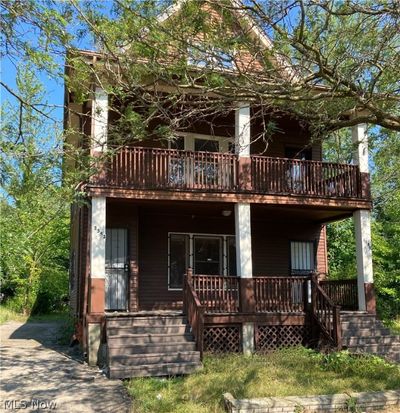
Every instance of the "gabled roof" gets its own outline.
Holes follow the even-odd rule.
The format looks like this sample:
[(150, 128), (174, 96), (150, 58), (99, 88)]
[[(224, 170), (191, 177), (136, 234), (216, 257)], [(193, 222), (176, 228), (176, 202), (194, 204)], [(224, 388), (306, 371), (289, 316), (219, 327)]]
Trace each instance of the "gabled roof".
[[(252, 17), (246, 10), (241, 0), (226, 0), (226, 2), (231, 4), (231, 10), (237, 17), (239, 23), (249, 29), (249, 34), (259, 41), (261, 46), (266, 50), (271, 50), (273, 47), (273, 42), (270, 38), (259, 26)], [(161, 23), (165, 22), (178, 13), (187, 2), (197, 0), (175, 0), (175, 2), (171, 5), (158, 17), (158, 21)], [(291, 63), (283, 56), (275, 54), (273, 63), (279, 65), (280, 69), (284, 70), (291, 80), (297, 80), (298, 76)], [(211, 1), (205, 0), (211, 5), (218, 4), (218, 0)]]

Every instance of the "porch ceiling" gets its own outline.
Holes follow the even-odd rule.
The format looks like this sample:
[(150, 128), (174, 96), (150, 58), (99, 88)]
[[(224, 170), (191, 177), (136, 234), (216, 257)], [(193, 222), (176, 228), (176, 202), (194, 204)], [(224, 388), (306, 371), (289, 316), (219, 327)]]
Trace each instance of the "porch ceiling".
[[(218, 218), (229, 221), (234, 219), (234, 203), (228, 203), (199, 202), (177, 201), (168, 201), (156, 200), (152, 201), (108, 198), (107, 202), (114, 208), (125, 210), (134, 205), (139, 207), (141, 211), (147, 214), (184, 216)], [(277, 205), (252, 204), (252, 220), (262, 220), (309, 221), (323, 223), (338, 220), (352, 216), (353, 210), (340, 209), (317, 207)], [(231, 211), (230, 215), (224, 216), (224, 211)]]

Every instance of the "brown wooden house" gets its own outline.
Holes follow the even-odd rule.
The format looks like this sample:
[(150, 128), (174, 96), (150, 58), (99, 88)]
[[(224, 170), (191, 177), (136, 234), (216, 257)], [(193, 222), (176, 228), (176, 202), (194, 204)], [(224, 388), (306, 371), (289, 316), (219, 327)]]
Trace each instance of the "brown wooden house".
[[(360, 310), (364, 323), (376, 321), (367, 314), (375, 312), (373, 292), (370, 223), (370, 200), (366, 128), (361, 124), (353, 128), (355, 151), (352, 165), (323, 162), (321, 142), (312, 142), (309, 131), (296, 119), (286, 116), (277, 119), (279, 126), (267, 149), (254, 139), (262, 124), (249, 103), (238, 101), (236, 109), (209, 124), (195, 122), (183, 132), (178, 130), (173, 141), (148, 140), (124, 145), (107, 163), (100, 172), (80, 187), (87, 195), (86, 205), (72, 205), (71, 254), (71, 303), (77, 322), (77, 332), (90, 364), (106, 363), (111, 377), (188, 373), (198, 367), (203, 351), (224, 351), (243, 352), (266, 351), (282, 346), (315, 343), (321, 335), (335, 347), (342, 347), (345, 324), (351, 325), (350, 315), (339, 310)], [(328, 268), (325, 224), (352, 216), (356, 231), (358, 281), (331, 282), (325, 278)], [(107, 125), (112, 122), (108, 98), (98, 84), (93, 84), (93, 97), (83, 105), (74, 103), (72, 95), (66, 94), (69, 107), (66, 122), (71, 127), (79, 128), (79, 113), (92, 112), (84, 130), (88, 137), (98, 137), (89, 149), (93, 155), (107, 147)], [(96, 53), (82, 52), (90, 62)]]

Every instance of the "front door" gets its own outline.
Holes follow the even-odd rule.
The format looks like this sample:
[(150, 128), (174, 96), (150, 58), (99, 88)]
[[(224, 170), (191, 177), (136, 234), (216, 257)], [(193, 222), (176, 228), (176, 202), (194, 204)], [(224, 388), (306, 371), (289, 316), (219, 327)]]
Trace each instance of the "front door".
[(124, 228), (108, 228), (106, 231), (106, 252), (105, 271), (106, 275), (105, 286), (105, 294), (106, 298), (105, 307), (106, 310), (127, 310), (128, 280), (129, 270), (127, 253), (128, 251), (128, 231)]

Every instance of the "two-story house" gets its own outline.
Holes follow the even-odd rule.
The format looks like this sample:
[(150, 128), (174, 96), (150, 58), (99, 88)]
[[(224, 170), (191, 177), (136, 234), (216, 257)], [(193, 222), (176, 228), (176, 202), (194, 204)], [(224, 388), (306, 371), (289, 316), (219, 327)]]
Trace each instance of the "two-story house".
[[(176, 130), (173, 140), (148, 139), (126, 143), (110, 156), (99, 172), (79, 187), (86, 195), (86, 203), (71, 206), (71, 303), (77, 322), (77, 334), (91, 364), (107, 363), (110, 377), (126, 377), (138, 375), (166, 375), (188, 373), (198, 367), (203, 351), (262, 352), (289, 345), (316, 345), (321, 336), (335, 347), (342, 347), (342, 326), (351, 319), (339, 309), (359, 310), (366, 320), (374, 322), (367, 313), (375, 314), (371, 250), (369, 173), (366, 125), (353, 126), (354, 157), (352, 165), (323, 162), (321, 143), (312, 141), (310, 132), (304, 122), (288, 115), (279, 116), (275, 121), (278, 126), (267, 148), (256, 138), (266, 122), (247, 101), (239, 101), (235, 108), (208, 122), (194, 119), (184, 131)], [(80, 132), (87, 136), (86, 149), (94, 158), (111, 147), (107, 131), (115, 120), (108, 94), (94, 81), (92, 97), (82, 104), (74, 101), (74, 96), (66, 89), (67, 110), (66, 125), (80, 133), (68, 135), (70, 145), (81, 146)], [(325, 224), (352, 216), (354, 220), (357, 250), (357, 280), (334, 282), (324, 279), (328, 268)], [(101, 54), (81, 51), (89, 66)], [(260, 30), (255, 30), (254, 36), (264, 36)]]

